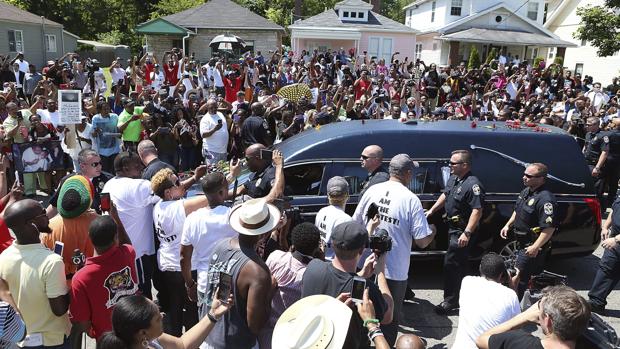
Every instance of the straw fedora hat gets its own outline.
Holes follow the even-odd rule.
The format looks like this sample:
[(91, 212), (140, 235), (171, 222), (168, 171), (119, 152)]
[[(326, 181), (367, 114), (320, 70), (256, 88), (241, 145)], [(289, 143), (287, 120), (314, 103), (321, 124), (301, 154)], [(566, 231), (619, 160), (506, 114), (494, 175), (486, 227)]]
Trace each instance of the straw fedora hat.
[(232, 228), (240, 234), (245, 235), (260, 235), (274, 230), (278, 225), (280, 218), (280, 211), (273, 205), (269, 204), (263, 199), (251, 199), (233, 208), (230, 214), (229, 221)]
[(289, 307), (279, 318), (273, 331), (272, 344), (272, 349), (341, 349), (347, 336), (352, 310), (342, 302), (332, 297), (325, 295), (313, 295), (301, 299)]

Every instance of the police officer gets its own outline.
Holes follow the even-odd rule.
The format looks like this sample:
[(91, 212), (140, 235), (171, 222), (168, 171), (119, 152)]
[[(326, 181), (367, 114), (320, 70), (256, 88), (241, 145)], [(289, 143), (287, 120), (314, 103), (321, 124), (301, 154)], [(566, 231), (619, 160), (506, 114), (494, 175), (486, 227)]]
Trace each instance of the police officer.
[(444, 191), (437, 201), (426, 213), (427, 218), (445, 207), (449, 229), (449, 245), (444, 260), (444, 300), (434, 308), (438, 314), (444, 315), (458, 307), (459, 293), (461, 282), (467, 271), (470, 241), (472, 234), (476, 229), (482, 214), (482, 208), (484, 204), (484, 191), (481, 183), (471, 172), (471, 153), (466, 150), (454, 150), (449, 161), (451, 174)]
[(609, 150), (609, 137), (600, 130), (600, 121), (598, 117), (589, 117), (586, 122), (587, 133), (585, 137), (586, 141), (583, 152), (595, 182), (595, 191), (601, 205), (601, 211), (605, 211), (606, 204), (603, 199), (603, 196), (605, 188), (605, 176), (604, 171), (605, 167), (605, 163), (607, 159)]
[[(267, 196), (272, 190), (276, 181), (276, 171), (282, 171), (282, 154), (277, 150), (273, 150), (273, 164), (271, 159), (261, 157), (261, 151), (267, 148), (261, 144), (254, 144), (247, 148), (245, 152), (245, 158), (249, 169), (252, 173), (250, 176), (250, 180), (238, 188), (236, 195), (246, 195), (252, 198), (262, 198)], [(281, 192), (274, 197), (281, 196)]]
[(603, 224), (601, 229), (601, 246), (605, 249), (599, 264), (599, 269), (598, 269), (591, 288), (588, 294), (592, 310), (593, 311), (603, 315), (606, 304), (606, 298), (615, 287), (620, 280), (620, 197), (617, 197), (612, 206), (612, 211)]
[(368, 175), (366, 179), (362, 184), (362, 189), (359, 196), (361, 198), (366, 190), (373, 185), (387, 181), (390, 177), (388, 171), (383, 165), (383, 149), (377, 145), (370, 145), (365, 147), (360, 156), (361, 167), (368, 171)]
[(522, 297), (531, 276), (542, 271), (544, 262), (544, 257), (550, 246), (549, 242), (555, 230), (557, 205), (555, 197), (545, 186), (546, 179), (548, 172), (547, 166), (541, 163), (533, 163), (527, 166), (523, 175), (523, 182), (526, 187), (519, 195), (515, 205), (515, 210), (506, 224), (501, 230), (500, 234), (503, 239), (507, 239), (509, 230), (513, 228), (518, 247), (516, 265), (517, 272), (512, 281), (512, 285), (518, 285), (517, 291), (518, 297)]
[(620, 119), (614, 118), (612, 122), (608, 125), (610, 130), (607, 134), (609, 141), (609, 151), (606, 163), (605, 173), (606, 175), (606, 181), (608, 188), (607, 207), (610, 207), (617, 193), (618, 187), (618, 182), (620, 179)]

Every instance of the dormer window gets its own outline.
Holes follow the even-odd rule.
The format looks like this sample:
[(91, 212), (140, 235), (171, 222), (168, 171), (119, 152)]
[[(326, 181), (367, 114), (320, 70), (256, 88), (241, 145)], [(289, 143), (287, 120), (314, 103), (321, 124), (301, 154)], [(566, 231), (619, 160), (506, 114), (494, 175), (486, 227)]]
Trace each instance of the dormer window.
[(344, 9), (344, 8), (338, 10), (340, 19), (344, 21), (359, 21), (357, 22), (365, 21), (368, 19), (367, 11), (360, 11), (359, 9), (349, 8)]

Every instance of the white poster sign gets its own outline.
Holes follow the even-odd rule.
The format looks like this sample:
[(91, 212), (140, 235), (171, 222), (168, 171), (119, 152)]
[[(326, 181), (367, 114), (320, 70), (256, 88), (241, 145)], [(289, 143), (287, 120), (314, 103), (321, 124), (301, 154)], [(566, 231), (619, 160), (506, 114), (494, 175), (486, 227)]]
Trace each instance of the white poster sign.
[(58, 104), (60, 124), (65, 125), (76, 124), (80, 124), (80, 117), (82, 113), (81, 91), (77, 90), (58, 90)]

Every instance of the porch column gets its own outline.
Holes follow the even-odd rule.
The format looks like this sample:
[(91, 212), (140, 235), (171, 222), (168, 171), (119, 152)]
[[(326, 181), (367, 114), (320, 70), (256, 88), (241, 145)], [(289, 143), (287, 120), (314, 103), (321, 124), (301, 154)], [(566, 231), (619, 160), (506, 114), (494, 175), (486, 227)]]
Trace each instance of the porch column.
[(449, 53), (448, 60), (448, 65), (454, 65), (458, 64), (458, 55), (460, 42), (456, 41), (450, 41)]

